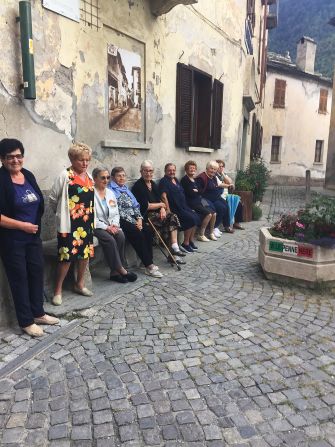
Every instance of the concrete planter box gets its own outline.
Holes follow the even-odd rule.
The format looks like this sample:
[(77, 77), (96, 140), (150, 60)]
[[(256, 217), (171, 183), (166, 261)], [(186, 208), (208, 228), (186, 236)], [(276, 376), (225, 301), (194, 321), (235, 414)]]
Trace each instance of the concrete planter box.
[(258, 258), (265, 275), (269, 279), (277, 279), (288, 282), (298, 283), (306, 287), (314, 288), (321, 285), (330, 286), (335, 286), (335, 249), (324, 248), (319, 246), (280, 238), (272, 236), (266, 227), (260, 228), (259, 238), (260, 244)]

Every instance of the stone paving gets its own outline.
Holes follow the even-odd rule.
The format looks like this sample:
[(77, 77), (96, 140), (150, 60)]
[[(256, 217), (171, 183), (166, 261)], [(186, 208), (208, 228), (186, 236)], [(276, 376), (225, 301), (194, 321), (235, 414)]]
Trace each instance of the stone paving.
[[(259, 447), (272, 446), (326, 447), (335, 446), (335, 296), (272, 282), (265, 279), (257, 263), (258, 229), (265, 221), (246, 224), (246, 231), (224, 236), (218, 243), (201, 244), (202, 253), (187, 256), (188, 264), (179, 272), (169, 269), (162, 280), (142, 279), (128, 288), (126, 294), (119, 293), (99, 304), (81, 312), (76, 320), (63, 319), (61, 328), (51, 328), (49, 335), (37, 341), (12, 332), (2, 335), (0, 349), (0, 446), (98, 447), (121, 446)], [(264, 217), (276, 216), (279, 208), (299, 207), (304, 199), (300, 189), (277, 188), (278, 203), (270, 206)]]

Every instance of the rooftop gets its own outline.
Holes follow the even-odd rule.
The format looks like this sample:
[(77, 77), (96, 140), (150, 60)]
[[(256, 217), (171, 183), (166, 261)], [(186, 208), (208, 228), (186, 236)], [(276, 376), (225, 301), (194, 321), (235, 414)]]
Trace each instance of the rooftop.
[(320, 83), (330, 87), (332, 86), (332, 79), (324, 76), (320, 73), (309, 73), (304, 71), (297, 67), (296, 63), (292, 62), (291, 58), (288, 51), (285, 56), (277, 53), (269, 52), (267, 62), (267, 70), (272, 71), (278, 72), (289, 75), (296, 78), (313, 80)]

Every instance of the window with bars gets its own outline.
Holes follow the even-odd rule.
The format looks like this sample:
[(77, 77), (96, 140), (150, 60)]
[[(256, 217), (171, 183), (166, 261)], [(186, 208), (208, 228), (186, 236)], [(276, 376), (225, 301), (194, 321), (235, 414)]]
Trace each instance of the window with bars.
[(285, 108), (286, 85), (286, 80), (276, 79), (275, 82), (274, 100), (273, 105), (274, 108)]
[(93, 28), (99, 29), (99, 0), (81, 0), (80, 9), (80, 18), (83, 23), (86, 23), (84, 24)]
[(179, 63), (177, 64), (176, 101), (176, 146), (183, 147), (188, 147), (192, 146), (212, 148), (217, 149), (221, 147), (222, 111), (223, 105), (223, 84), (217, 80), (213, 81), (210, 75), (193, 67)]
[(314, 163), (322, 163), (323, 150), (323, 146), (324, 142), (323, 140), (316, 140), (315, 151)]
[(319, 108), (318, 112), (322, 114), (326, 114), (327, 112), (327, 106), (328, 94), (328, 90), (326, 89), (322, 89), (321, 87), (320, 92), (319, 104)]
[(271, 162), (279, 163), (280, 161), (280, 157), (281, 139), (283, 137), (277, 136), (272, 136), (271, 153)]

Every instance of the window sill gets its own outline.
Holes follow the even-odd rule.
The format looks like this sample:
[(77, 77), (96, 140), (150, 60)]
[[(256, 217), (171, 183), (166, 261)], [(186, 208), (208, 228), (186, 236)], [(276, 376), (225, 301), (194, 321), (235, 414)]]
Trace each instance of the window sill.
[(318, 114), (325, 115), (327, 115), (327, 111), (324, 111), (318, 110)]
[(273, 104), (273, 108), (276, 109), (285, 109), (286, 108), (285, 104), (284, 106), (280, 105), (277, 105)]
[(102, 140), (101, 143), (101, 147), (104, 148), (125, 149), (150, 150), (151, 149), (151, 145), (141, 142), (130, 142), (106, 140)]
[(314, 162), (313, 165), (317, 165), (318, 166), (323, 165), (323, 162)]
[(187, 148), (188, 152), (192, 152), (209, 153), (213, 153), (214, 151), (214, 149), (213, 148), (197, 147), (191, 146)]
[(270, 161), (270, 164), (281, 164), (281, 161)]

